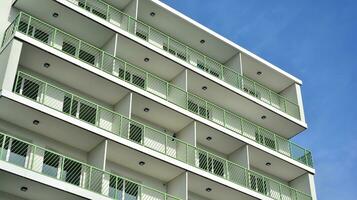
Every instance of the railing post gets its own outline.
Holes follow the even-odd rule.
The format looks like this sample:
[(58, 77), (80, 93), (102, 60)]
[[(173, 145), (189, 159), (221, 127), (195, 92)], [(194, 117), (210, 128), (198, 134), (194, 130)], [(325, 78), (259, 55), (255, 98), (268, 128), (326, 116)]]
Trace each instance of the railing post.
[(96, 110), (95, 123), (97, 127), (100, 127), (99, 112), (99, 107), (100, 106), (96, 105)]
[(241, 117), (240, 119), (241, 131), (242, 136), (243, 135), (244, 135), (243, 125), (243, 121)]
[(282, 200), (282, 195), (281, 184), (279, 182), (279, 199)]
[(108, 3), (107, 7), (106, 18), (107, 21), (109, 21), (109, 13), (110, 7)]
[(269, 90), (269, 100), (271, 106), (272, 104), (272, 99), (271, 90)]
[(82, 43), (80, 39), (79, 41), (78, 45), (78, 49), (76, 53), (75, 57), (79, 59), (80, 54), (81, 44)]
[(100, 68), (103, 72), (104, 61), (105, 53), (103, 50), (102, 52), (101, 59)]
[(26, 31), (26, 35), (30, 34), (29, 33), (30, 25), (32, 18), (30, 15), (29, 18)]
[(91, 190), (91, 181), (92, 171), (92, 167), (89, 167), (89, 171), (88, 184), (88, 188), (86, 189)]
[(146, 72), (145, 85), (145, 90), (147, 91), (148, 90), (149, 76), (148, 72)]
[(5, 149), (5, 142), (7, 138), (7, 136), (5, 135), (3, 135), (3, 139), (1, 149), (0, 155), (0, 159), (1, 161), (3, 157), (3, 153)]
[(165, 135), (165, 155), (167, 155), (167, 137), (169, 136)]
[(37, 147), (36, 146), (32, 146), (34, 147), (32, 151), (32, 155), (30, 157), (31, 164), (30, 162), (28, 168), (31, 170), (33, 170), (34, 166), (35, 155)]
[(221, 72), (221, 80), (225, 81), (224, 80), (224, 69), (223, 65), (220, 64)]
[(223, 110), (223, 123), (224, 127), (227, 127), (226, 120), (226, 110)]

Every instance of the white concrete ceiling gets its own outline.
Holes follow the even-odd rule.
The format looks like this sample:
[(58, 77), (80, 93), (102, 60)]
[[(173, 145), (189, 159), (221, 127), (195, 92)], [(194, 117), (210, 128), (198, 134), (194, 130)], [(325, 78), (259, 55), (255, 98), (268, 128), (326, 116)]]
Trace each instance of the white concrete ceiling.
[[(107, 156), (107, 160), (118, 164), (128, 168), (139, 173), (152, 177), (159, 180), (166, 183), (185, 171), (171, 164), (162, 161), (147, 155), (136, 150), (132, 149), (111, 141), (109, 141), (108, 145)], [(144, 161), (145, 165), (140, 167), (139, 163), (140, 161)]]
[[(133, 97), (132, 113), (137, 116), (154, 124), (157, 124), (162, 127), (174, 132), (178, 132), (184, 128), (193, 120), (161, 104), (157, 103), (138, 94), (134, 94)], [(144, 108), (148, 108), (151, 110), (148, 112), (144, 112)]]
[[(61, 141), (61, 143), (69, 145), (77, 148), (86, 152), (90, 151), (92, 149), (100, 143), (104, 139), (92, 133), (63, 121), (53, 117), (51, 117), (47, 114), (37, 111), (29, 107), (15, 102), (6, 98), (0, 98), (0, 119), (45, 136), (57, 141)], [(33, 120), (37, 120), (40, 122), (38, 126), (33, 125)], [(82, 142), (84, 137), (86, 138), (86, 142)]]
[(102, 0), (105, 2), (120, 10), (122, 10), (131, 2), (135, 0), (133, 0)]
[[(16, 0), (15, 7), (30, 14), (51, 25), (75, 36), (98, 47), (103, 46), (114, 34), (114, 32), (95, 22), (59, 4), (54, 1), (42, 0)], [(60, 15), (56, 18), (51, 15), (55, 12)]]
[[(218, 39), (211, 34), (201, 29), (199, 29), (194, 25), (169, 11), (159, 6), (155, 3), (151, 1), (144, 0), (140, 0), (138, 10), (138, 18), (142, 21), (165, 33), (183, 43), (201, 52), (208, 56), (213, 58), (222, 63), (226, 62), (230, 58), (239, 51), (227, 44)], [(149, 16), (151, 12), (155, 12), (157, 14), (153, 17)], [(199, 43), (203, 38), (206, 42), (203, 44)]]
[[(225, 134), (205, 125), (201, 123), (197, 123), (197, 130), (196, 128), (197, 134), (197, 142), (203, 145), (223, 154), (228, 155), (236, 150), (241, 147), (244, 143)], [(213, 138), (209, 141), (205, 138), (209, 137)]]
[[(1, 192), (5, 192), (9, 194), (16, 199), (21, 200), (19, 199), (28, 200), (64, 200), (62, 199), (71, 200), (83, 200), (85, 199), (57, 189), (53, 188), (25, 178), (0, 170), (0, 198), (8, 199), (3, 196)], [(22, 187), (27, 187), (28, 189), (25, 193), (19, 189)]]
[[(262, 151), (256, 148), (249, 146), (249, 156), (250, 154), (249, 160), (251, 167), (253, 167), (261, 171), (263, 171), (276, 177), (277, 177), (282, 180), (288, 182), (306, 173), (306, 171), (288, 162), (278, 158), (272, 155)], [(266, 166), (267, 161), (268, 162), (272, 163), (271, 164), (270, 166)]]
[[(67, 86), (75, 91), (78, 91), (105, 103), (110, 105), (114, 105), (116, 103), (128, 93), (128, 90), (123, 88), (112, 82), (104, 79), (96, 75), (66, 61), (60, 58), (49, 53), (43, 51), (37, 48), (26, 43), (24, 44), (20, 60), (20, 65), (35, 72), (47, 77), (52, 80), (60, 83)], [(44, 63), (49, 63), (51, 66), (48, 68), (43, 67)]]
[[(214, 200), (218, 200), (222, 199), (227, 200), (255, 200), (258, 198), (254, 198), (243, 193), (213, 181), (207, 179), (195, 174), (189, 173), (188, 180), (188, 187), (189, 191), (205, 198)], [(207, 192), (205, 189), (209, 187), (213, 190), (211, 192)]]
[[(144, 69), (144, 70), (154, 74), (163, 79), (169, 81), (176, 77), (180, 72), (184, 70), (182, 66), (147, 48), (121, 35), (118, 35), (117, 50), (117, 57), (137, 66), (138, 67)], [(149, 62), (144, 61), (145, 58), (150, 58)]]
[[(286, 118), (281, 115), (274, 112), (236, 93), (197, 74), (193, 72), (189, 71), (188, 76), (188, 88), (189, 92), (206, 99), (215, 104), (223, 108), (247, 119), (261, 126), (277, 133), (282, 136), (286, 138), (290, 138), (294, 136), (304, 130), (305, 128)], [(207, 90), (202, 90), (202, 86), (206, 86)], [(265, 115), (266, 119), (262, 120), (261, 116)]]

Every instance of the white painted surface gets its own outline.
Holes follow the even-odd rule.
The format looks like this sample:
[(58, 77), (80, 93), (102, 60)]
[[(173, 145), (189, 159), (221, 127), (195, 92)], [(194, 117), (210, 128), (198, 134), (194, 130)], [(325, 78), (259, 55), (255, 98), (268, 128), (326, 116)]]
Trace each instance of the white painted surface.
[(167, 183), (167, 190), (168, 194), (172, 195), (181, 199), (182, 200), (187, 200), (188, 198), (188, 176), (187, 172), (185, 172), (180, 175), (174, 178), (174, 179)]
[(239, 165), (249, 169), (250, 168), (249, 161), (249, 149), (248, 145), (245, 145), (230, 154), (229, 156), (228, 154), (228, 160), (232, 161), (233, 162), (238, 164)]
[(20, 42), (16, 40), (12, 40), (0, 55), (0, 90), (3, 89), (8, 90), (12, 90), (15, 79), (17, 68), (20, 58), (22, 46), (22, 42)]
[(187, 83), (188, 85), (187, 80), (187, 70), (183, 70), (182, 72), (177, 75), (174, 79), (170, 81), (170, 83), (184, 90), (185, 91), (187, 91), (187, 86), (188, 88)]
[(100, 169), (103, 170), (107, 169), (106, 168), (105, 166), (106, 160), (107, 144), (107, 140), (105, 140), (99, 144), (93, 149), (88, 153), (88, 164), (90, 164), (90, 165)]

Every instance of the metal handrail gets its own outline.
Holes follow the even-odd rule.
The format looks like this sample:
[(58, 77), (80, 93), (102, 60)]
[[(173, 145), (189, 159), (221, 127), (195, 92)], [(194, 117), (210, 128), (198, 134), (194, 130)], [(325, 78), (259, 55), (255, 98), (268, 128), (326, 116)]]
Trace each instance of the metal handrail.
[[(7, 31), (13, 35), (16, 31), (25, 34), (80, 60), (105, 72), (164, 99), (189, 111), (237, 133), (255, 141), (267, 147), (306, 165), (312, 167), (313, 165), (311, 152), (274, 133), (243, 118), (236, 114), (226, 110), (202, 98), (187, 92), (176, 86), (162, 79), (104, 51), (56, 28), (37, 19), (25, 13), (21, 12), (17, 19), (17, 23), (13, 22), (11, 26), (13, 30)], [(36, 35), (34, 29), (36, 26), (39, 30)], [(62, 45), (56, 45), (59, 41)], [(11, 38), (5, 34), (4, 37)]]
[[(19, 71), (14, 88), (14, 92), (25, 97), (90, 124), (114, 134), (173, 158), (195, 167), (203, 170), (237, 184), (257, 191), (272, 198), (279, 198), (284, 194), (276, 188), (282, 188), (290, 193), (301, 197), (296, 200), (301, 200), (310, 199), (309, 196), (297, 190), (272, 179), (241, 166), (233, 162), (187, 143), (148, 126), (144, 124), (126, 117), (109, 109), (48, 83), (27, 73)], [(64, 102), (57, 102), (62, 98)], [(56, 101), (52, 101), (55, 97)]]
[[(139, 196), (143, 194), (147, 195), (151, 195), (156, 199), (163, 200), (180, 200), (180, 199), (168, 194), (123, 177), (100, 169), (85, 163), (55, 152), (6, 134), (0, 132), (0, 160), (16, 165), (52, 178), (54, 178), (90, 191), (115, 199), (116, 196), (120, 191), (122, 196)], [(117, 183), (118, 182), (124, 183), (120, 189)], [(147, 194), (146, 191), (150, 192)]]
[(227, 67), (213, 59), (173, 38), (166, 34), (136, 19), (101, 0), (66, 0), (71, 3), (82, 8), (87, 11), (134, 35), (150, 43), (150, 44), (160, 48), (196, 67), (235, 87), (260, 100), (280, 110), (297, 119), (301, 119), (300, 112), (298, 104), (275, 92), (263, 85)]

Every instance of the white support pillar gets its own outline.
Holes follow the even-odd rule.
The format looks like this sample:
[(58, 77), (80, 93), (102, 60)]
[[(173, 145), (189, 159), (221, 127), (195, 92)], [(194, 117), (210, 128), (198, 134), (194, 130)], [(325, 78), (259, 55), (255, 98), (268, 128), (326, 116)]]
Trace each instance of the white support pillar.
[(241, 53), (239, 52), (233, 56), (225, 63), (223, 64), (227, 67), (233, 70), (233, 71), (240, 72), (238, 73), (242, 74), (242, 64)]
[(292, 181), (290, 181), (289, 185), (294, 188), (307, 194), (311, 196), (312, 198), (312, 200), (317, 200), (316, 187), (315, 189), (314, 175), (310, 174), (311, 173), (307, 173), (297, 178)]
[(89, 164), (103, 170), (105, 170), (106, 166), (107, 144), (107, 140), (104, 140), (95, 147), (88, 153), (88, 160)]
[(250, 168), (249, 155), (249, 146), (247, 145), (245, 145), (241, 147), (240, 148), (233, 152), (228, 156), (228, 160), (229, 160), (242, 166), (249, 169)]
[(114, 106), (114, 111), (121, 114), (122, 115), (126, 116), (127, 118), (131, 119), (132, 108), (132, 104), (133, 94), (130, 92), (124, 97), (116, 104)]
[(305, 116), (304, 112), (302, 96), (301, 89), (301, 85), (294, 83), (279, 93), (281, 95), (285, 97), (289, 100), (298, 104), (299, 108), (299, 110), (298, 110), (300, 114), (301, 121), (305, 122)]
[(184, 172), (168, 182), (167, 185), (167, 193), (171, 195), (179, 198), (183, 200), (188, 200), (188, 173), (186, 172)]
[(103, 50), (111, 55), (116, 55), (117, 45), (118, 35), (116, 32), (104, 45), (102, 48)]
[(196, 140), (197, 122), (195, 121), (193, 121), (184, 128), (177, 133), (177, 138), (186, 142), (194, 146), (196, 146)]
[(0, 90), (5, 90), (12, 91), (13, 85), (15, 81), (20, 58), (21, 54), (22, 48), (23, 43), (17, 40), (12, 40), (12, 42), (1, 52), (0, 57)]
[(138, 15), (138, 8), (139, 4), (138, 0), (132, 0), (123, 10), (124, 13), (126, 13), (132, 17), (136, 19), (137, 19)]
[(187, 74), (188, 76), (188, 70), (186, 69), (181, 72), (174, 78), (170, 81), (170, 83), (184, 90), (184, 91), (188, 91), (188, 85), (187, 80), (188, 82)]

